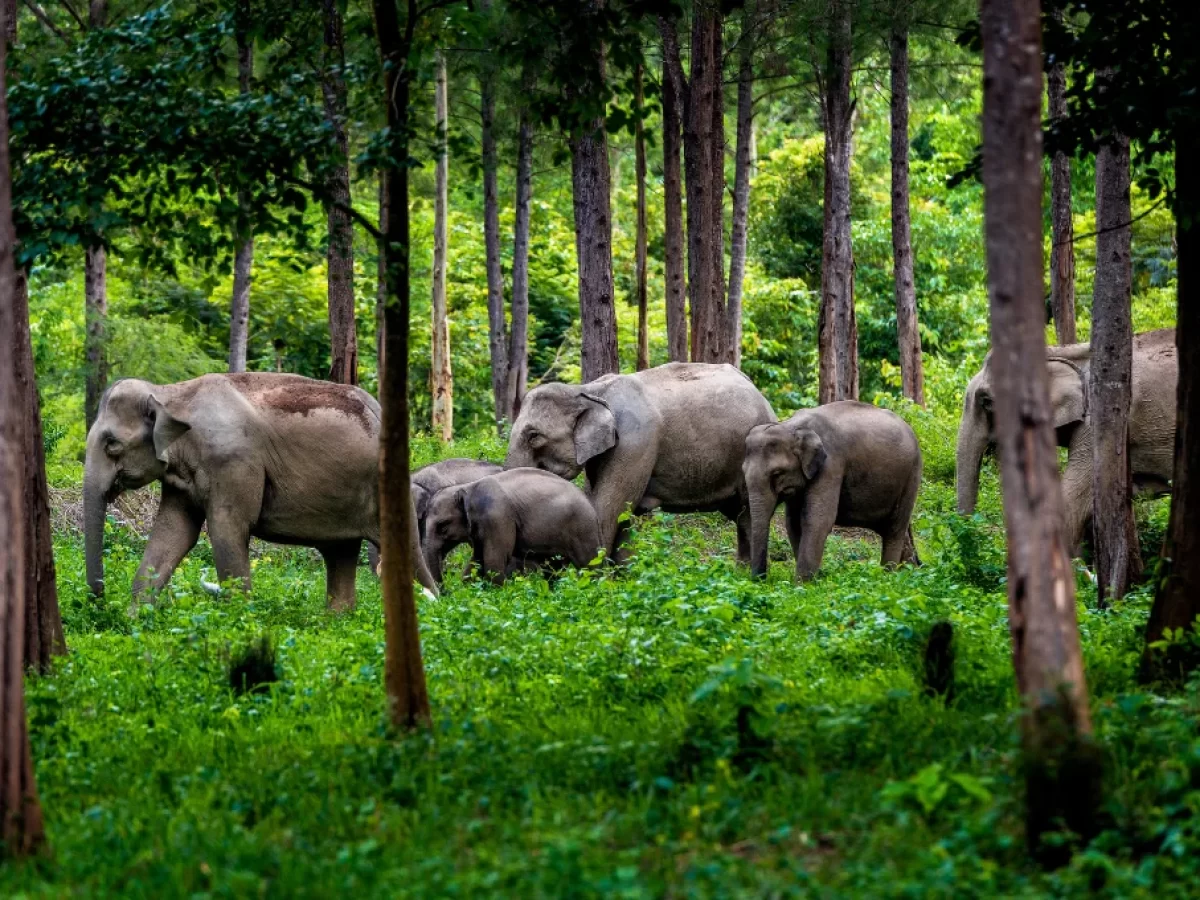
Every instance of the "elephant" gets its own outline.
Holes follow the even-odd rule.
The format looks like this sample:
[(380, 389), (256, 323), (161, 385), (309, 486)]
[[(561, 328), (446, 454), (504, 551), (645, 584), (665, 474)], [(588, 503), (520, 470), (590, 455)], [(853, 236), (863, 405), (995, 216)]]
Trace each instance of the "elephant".
[(425, 533), (425, 523), (430, 501), (437, 492), (447, 487), (459, 484), (465, 484), (502, 471), (504, 467), (500, 464), (487, 461), (465, 458), (450, 458), (426, 465), (416, 470), (412, 476), (412, 492), (418, 523), (418, 531), (423, 542)]
[(505, 467), (535, 467), (570, 480), (585, 471), (588, 491), (599, 520), (603, 547), (611, 556), (620, 544), (620, 518), (629, 506), (637, 515), (659, 509), (669, 512), (719, 511), (737, 524), (739, 560), (749, 560), (748, 514), (740, 468), (746, 435), (753, 426), (777, 421), (769, 403), (745, 375), (731, 365), (675, 362), (627, 375), (609, 374), (585, 385), (545, 384), (530, 391), (513, 426)]
[[(1135, 490), (1146, 495), (1169, 492), (1173, 471), (1178, 370), (1174, 328), (1136, 334), (1133, 345), (1131, 398), (1128, 455)], [(1087, 383), (1090, 369), (1090, 347), (1089, 343), (1047, 347), (1047, 365), (1050, 377), (1050, 402), (1058, 446), (1068, 449), (1067, 462), (1062, 475), (1065, 539), (1076, 554), (1092, 514), (1093, 442), (1088, 409)], [(992, 411), (991, 355), (967, 386), (957, 443), (956, 480), (958, 510), (969, 516), (976, 506), (980, 468), (984, 454), (995, 445)]]
[(819, 571), (828, 536), (835, 525), (868, 528), (882, 537), (882, 562), (885, 566), (913, 560), (908, 543), (909, 526), (921, 480), (922, 455), (913, 429), (893, 412), (855, 401), (839, 401), (798, 412), (785, 422), (755, 426), (746, 438), (743, 472), (749, 495), (751, 515), (751, 569), (754, 576), (765, 576), (768, 564), (767, 551), (770, 521), (779, 502), (784, 502), (786, 530), (795, 556), (797, 580), (806, 581)]
[[(103, 537), (107, 504), (123, 493), (159, 480), (162, 494), (144, 554), (133, 583), (134, 606), (166, 585), (176, 567), (197, 542), (202, 525), (207, 526), (219, 580), (235, 579), (250, 589), (249, 541), (252, 536), (277, 543), (305, 545), (318, 548), (326, 564), (328, 601), (333, 608), (351, 608), (355, 602), (355, 573), (362, 539), (378, 545), (380, 534), (378, 484), (380, 406), (369, 394), (355, 387), (277, 373), (211, 374), (169, 386), (133, 379), (117, 380), (102, 396), (97, 418), (88, 433), (84, 477), (85, 558), (88, 584), (96, 595), (104, 594)], [(417, 578), (433, 594), (438, 590), (420, 555), (414, 510), (410, 528)]]
[(532, 468), (515, 468), (440, 490), (430, 499), (423, 547), (427, 566), (440, 584), (446, 555), (458, 545), (470, 541), (475, 562), (485, 576), (500, 584), (510, 575), (531, 565), (546, 564), (559, 557), (581, 568), (597, 557), (601, 544), (597, 515), (586, 495), (574, 484), (548, 472)]

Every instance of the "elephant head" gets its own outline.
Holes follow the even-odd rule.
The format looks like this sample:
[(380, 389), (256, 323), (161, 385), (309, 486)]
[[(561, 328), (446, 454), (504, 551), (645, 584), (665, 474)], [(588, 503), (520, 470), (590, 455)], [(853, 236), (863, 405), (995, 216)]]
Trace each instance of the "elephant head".
[(585, 391), (583, 387), (561, 384), (549, 384), (538, 388), (528, 394), (512, 430), (505, 468), (530, 467), (545, 470), (568, 480), (574, 479), (591, 459), (617, 445), (618, 439), (616, 418), (604, 399)]
[(470, 540), (470, 523), (466, 509), (467, 485), (456, 485), (439, 490), (428, 500), (424, 535), (421, 546), (426, 563), (435, 582), (440, 585), (443, 579), (443, 567), (446, 556), (458, 546)]
[[(979, 475), (983, 457), (995, 444), (992, 377), (990, 369), (991, 357), (989, 353), (982, 369), (969, 383), (966, 391), (956, 450), (956, 484), (958, 510), (965, 515), (973, 513), (977, 502)], [(1083, 423), (1087, 415), (1087, 398), (1085, 368), (1087, 361), (1086, 354), (1077, 358), (1056, 355), (1047, 357), (1051, 409), (1059, 446), (1067, 446), (1076, 427)]]
[(156, 394), (164, 390), (144, 381), (129, 379), (115, 382), (102, 397), (97, 418), (88, 432), (85, 461), (84, 490), (84, 515), (86, 578), (93, 593), (102, 596), (104, 587), (103, 556), (103, 541), (106, 506), (124, 492), (139, 488), (162, 478), (167, 471), (168, 447), (189, 430), (190, 425), (170, 412)]
[(823, 442), (818, 434), (810, 428), (785, 422), (760, 425), (752, 428), (746, 439), (746, 450), (742, 469), (748, 494), (751, 519), (751, 571), (757, 577), (767, 573), (767, 550), (771, 517), (780, 500), (800, 493), (819, 475), (828, 457)]

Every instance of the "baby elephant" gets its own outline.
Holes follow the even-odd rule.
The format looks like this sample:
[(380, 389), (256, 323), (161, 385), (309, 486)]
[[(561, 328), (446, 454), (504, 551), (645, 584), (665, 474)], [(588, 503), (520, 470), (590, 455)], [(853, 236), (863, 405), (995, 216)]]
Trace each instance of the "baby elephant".
[(882, 538), (882, 562), (886, 565), (906, 561), (907, 534), (921, 478), (922, 460), (917, 438), (907, 423), (890, 411), (855, 401), (842, 401), (798, 412), (785, 422), (755, 426), (747, 436), (743, 472), (747, 486), (751, 516), (751, 571), (757, 576), (766, 575), (768, 533), (771, 518), (780, 501), (785, 504), (787, 533), (796, 557), (796, 577), (803, 581), (815, 576), (821, 564), (825, 543), (834, 525), (861, 527), (876, 531)]
[(489, 579), (501, 584), (507, 576), (532, 564), (545, 564), (559, 556), (579, 567), (587, 566), (602, 545), (596, 513), (586, 495), (572, 483), (548, 472), (531, 468), (516, 468), (441, 490), (429, 502), (423, 551), (435, 581), (442, 583), (444, 558), (459, 544), (471, 542), (475, 562)]

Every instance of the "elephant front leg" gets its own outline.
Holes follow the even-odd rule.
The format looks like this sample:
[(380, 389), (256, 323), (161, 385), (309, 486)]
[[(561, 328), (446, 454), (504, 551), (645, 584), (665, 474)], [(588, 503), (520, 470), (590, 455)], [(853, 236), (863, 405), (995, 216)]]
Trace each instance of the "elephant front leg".
[(249, 555), (249, 525), (237, 517), (226, 515), (214, 516), (210, 514), (208, 522), (210, 540), (219, 581), (224, 585), (228, 581), (240, 582), (243, 590), (248, 593), (251, 588), (251, 573)]
[(800, 535), (796, 545), (796, 580), (803, 582), (815, 577), (820, 568), (827, 540), (836, 521), (839, 490), (839, 485), (827, 486), (808, 491), (802, 503), (802, 509), (798, 515)]
[(322, 555), (326, 566), (327, 608), (340, 611), (352, 610), (356, 604), (355, 581), (357, 566), (361, 548), (361, 540), (351, 540), (322, 545), (318, 548)]
[(1091, 517), (1093, 504), (1091, 451), (1089, 445), (1088, 449), (1072, 447), (1061, 479), (1063, 498), (1063, 533), (1068, 551), (1072, 556), (1079, 556), (1086, 527)]
[(794, 557), (799, 558), (801, 537), (803, 533), (802, 519), (803, 507), (802, 503), (796, 500), (785, 500), (785, 529)]
[(164, 485), (162, 497), (142, 559), (134, 579), (132, 589), (133, 596), (132, 615), (143, 600), (150, 599), (167, 584), (175, 569), (197, 542), (204, 519), (202, 511), (195, 507), (182, 492)]

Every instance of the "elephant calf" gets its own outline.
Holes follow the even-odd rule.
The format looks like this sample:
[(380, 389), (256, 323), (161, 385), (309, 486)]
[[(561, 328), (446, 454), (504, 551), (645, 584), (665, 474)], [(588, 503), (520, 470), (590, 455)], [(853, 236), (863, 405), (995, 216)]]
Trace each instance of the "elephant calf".
[(450, 458), (426, 465), (412, 473), (412, 494), (417, 515), (418, 531), (423, 541), (425, 533), (425, 524), (431, 500), (436, 493), (448, 487), (472, 482), (484, 477), (503, 471), (502, 465), (484, 460), (465, 458)]
[(882, 562), (886, 565), (904, 561), (909, 525), (921, 479), (922, 459), (917, 439), (909, 425), (892, 412), (855, 401), (842, 401), (799, 412), (784, 422), (756, 426), (747, 437), (743, 469), (751, 509), (751, 568), (756, 576), (766, 575), (769, 526), (773, 513), (781, 500), (785, 506), (787, 531), (796, 559), (796, 577), (802, 581), (813, 577), (821, 565), (825, 544), (834, 525), (860, 527), (876, 531), (882, 537)]
[(554, 474), (531, 468), (506, 470), (470, 483), (448, 487), (436, 493), (429, 503), (423, 552), (432, 575), (440, 584), (446, 555), (460, 544), (471, 542), (474, 559), (485, 575), (497, 583), (529, 564), (544, 564), (560, 557), (579, 567), (587, 566), (603, 545), (596, 513), (586, 495), (573, 484)]

